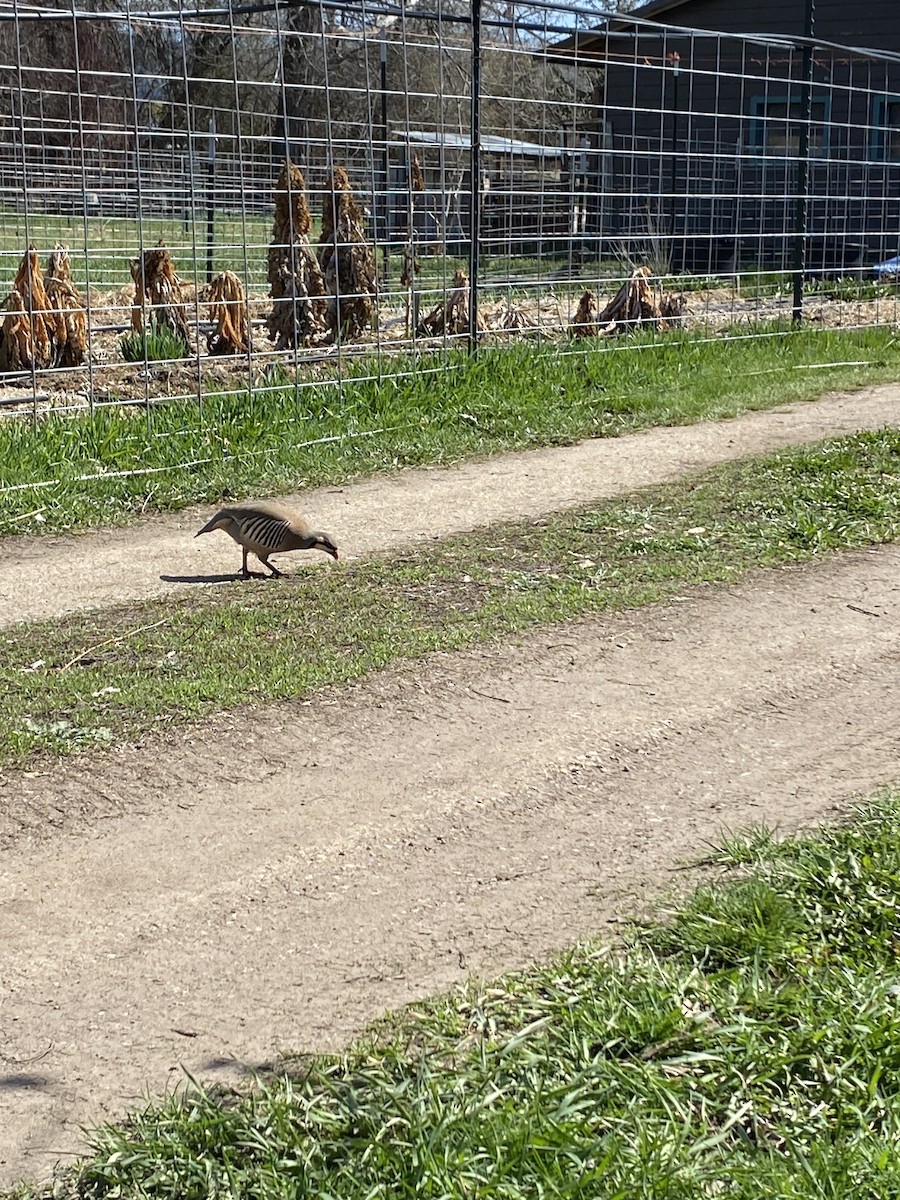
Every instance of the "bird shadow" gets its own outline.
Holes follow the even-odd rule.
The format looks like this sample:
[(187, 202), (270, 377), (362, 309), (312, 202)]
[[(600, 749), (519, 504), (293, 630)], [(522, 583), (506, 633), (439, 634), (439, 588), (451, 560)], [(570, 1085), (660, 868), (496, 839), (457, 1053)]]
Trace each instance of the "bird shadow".
[[(239, 581), (243, 581), (242, 575), (238, 572), (236, 573), (209, 575), (176, 575), (162, 574), (158, 577), (165, 582), (188, 584), (212, 584)], [(253, 578), (264, 578), (260, 575), (254, 575)]]
[(292, 580), (299, 580), (303, 578), (302, 573), (290, 573), (281, 571), (277, 576), (261, 572), (250, 572), (248, 576), (244, 576), (239, 572), (228, 574), (206, 575), (178, 575), (160, 574), (159, 579), (165, 582), (187, 584), (213, 584), (229, 582), (247, 582), (259, 580), (279, 580), (286, 583)]
[(48, 1081), (44, 1076), (28, 1073), (14, 1073), (0, 1076), (0, 1090), (39, 1090), (48, 1086)]

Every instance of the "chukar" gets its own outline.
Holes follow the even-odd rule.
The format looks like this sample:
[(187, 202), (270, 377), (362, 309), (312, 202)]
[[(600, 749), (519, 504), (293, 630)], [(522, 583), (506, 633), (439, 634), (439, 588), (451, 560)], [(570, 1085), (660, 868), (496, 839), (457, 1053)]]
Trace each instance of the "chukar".
[(223, 530), (241, 546), (243, 551), (242, 576), (245, 580), (251, 577), (247, 561), (251, 551), (276, 577), (282, 574), (269, 560), (269, 555), (300, 549), (321, 549), (338, 560), (338, 548), (330, 536), (322, 532), (312, 531), (302, 516), (283, 504), (264, 502), (250, 502), (222, 508), (195, 536), (199, 536), (217, 530)]

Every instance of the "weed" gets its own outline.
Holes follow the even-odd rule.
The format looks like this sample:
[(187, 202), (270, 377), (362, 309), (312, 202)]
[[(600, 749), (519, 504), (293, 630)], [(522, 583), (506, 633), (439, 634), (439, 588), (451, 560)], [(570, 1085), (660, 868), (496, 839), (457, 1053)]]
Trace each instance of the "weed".
[(188, 356), (189, 348), (183, 339), (166, 327), (150, 321), (148, 330), (142, 332), (134, 330), (120, 339), (120, 350), (126, 362), (169, 361), (180, 359)]

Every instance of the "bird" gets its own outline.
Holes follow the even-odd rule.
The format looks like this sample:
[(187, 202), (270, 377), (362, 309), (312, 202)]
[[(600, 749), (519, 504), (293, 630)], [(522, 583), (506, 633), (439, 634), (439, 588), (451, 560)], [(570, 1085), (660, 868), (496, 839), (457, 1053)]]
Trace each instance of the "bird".
[(283, 504), (272, 502), (249, 502), (221, 508), (194, 537), (222, 529), (242, 547), (243, 555), (241, 577), (247, 580), (254, 575), (248, 568), (248, 554), (252, 552), (271, 573), (271, 577), (281, 577), (282, 573), (269, 560), (270, 555), (300, 549), (319, 549), (338, 559), (338, 546), (328, 534), (312, 530), (301, 515)]

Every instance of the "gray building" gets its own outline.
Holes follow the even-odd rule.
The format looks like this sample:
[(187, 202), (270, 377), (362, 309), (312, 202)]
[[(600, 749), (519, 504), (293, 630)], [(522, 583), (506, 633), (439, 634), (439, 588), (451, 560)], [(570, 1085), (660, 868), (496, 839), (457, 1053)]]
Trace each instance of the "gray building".
[[(591, 228), (601, 239), (664, 231), (672, 247), (673, 267), (695, 270), (725, 270), (740, 262), (787, 267), (797, 230), (805, 225), (808, 264), (811, 269), (838, 273), (897, 253), (900, 248), (900, 3), (896, 0), (815, 0), (813, 39), (805, 39), (809, 14), (806, 0), (653, 0), (626, 16), (609, 19), (602, 27), (577, 32), (553, 49), (583, 70), (597, 70), (599, 80), (596, 118), (586, 122), (599, 156), (605, 160), (604, 187), (596, 187)], [(797, 202), (797, 195), (809, 195), (804, 214)]]

